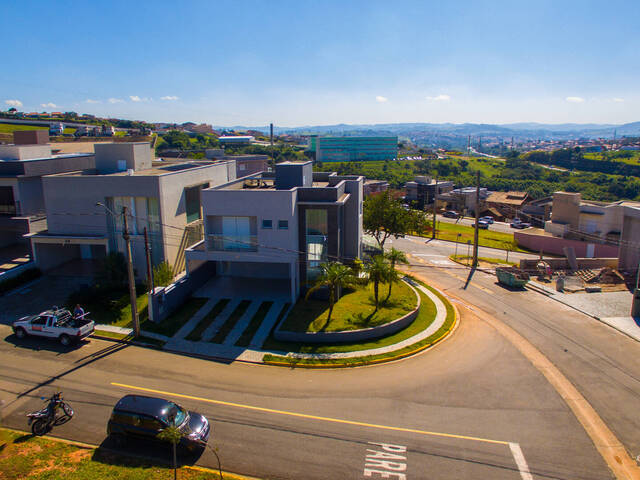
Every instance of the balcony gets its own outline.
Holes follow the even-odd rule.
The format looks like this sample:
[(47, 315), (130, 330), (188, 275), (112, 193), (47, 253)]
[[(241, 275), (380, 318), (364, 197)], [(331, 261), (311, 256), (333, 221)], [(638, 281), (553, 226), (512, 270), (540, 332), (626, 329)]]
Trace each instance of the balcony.
[(257, 235), (233, 235), (209, 234), (207, 237), (207, 250), (212, 251), (257, 252), (258, 248), (257, 241)]

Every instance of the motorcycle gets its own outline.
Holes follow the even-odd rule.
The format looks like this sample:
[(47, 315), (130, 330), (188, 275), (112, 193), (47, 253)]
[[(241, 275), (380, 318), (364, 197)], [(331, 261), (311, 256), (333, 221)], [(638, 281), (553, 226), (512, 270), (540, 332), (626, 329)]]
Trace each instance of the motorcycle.
[[(63, 401), (61, 392), (56, 392), (48, 400), (48, 404), (41, 410), (27, 414), (29, 424), (33, 435), (38, 436), (46, 435), (54, 426), (58, 426), (70, 421), (74, 414), (74, 410), (67, 403)], [(47, 400), (45, 397), (41, 397), (42, 400)]]

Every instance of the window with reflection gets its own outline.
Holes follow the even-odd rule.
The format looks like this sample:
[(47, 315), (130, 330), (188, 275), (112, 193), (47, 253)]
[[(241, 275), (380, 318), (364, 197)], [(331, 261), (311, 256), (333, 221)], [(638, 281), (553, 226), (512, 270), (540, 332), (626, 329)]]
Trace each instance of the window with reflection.
[(312, 282), (317, 278), (320, 273), (320, 264), (327, 261), (328, 257), (328, 211), (325, 209), (307, 209), (305, 214), (306, 236), (307, 276), (307, 281)]

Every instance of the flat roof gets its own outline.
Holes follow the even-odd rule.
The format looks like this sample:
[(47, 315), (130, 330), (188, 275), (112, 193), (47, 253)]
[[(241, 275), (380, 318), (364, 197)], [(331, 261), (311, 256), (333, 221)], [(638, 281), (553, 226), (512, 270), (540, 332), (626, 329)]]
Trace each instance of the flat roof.
[(129, 175), (127, 170), (108, 173), (100, 173), (96, 170), (92, 170), (88, 173), (78, 171), (74, 172), (61, 173), (50, 176), (65, 176), (86, 177), (109, 176), (159, 176), (177, 173), (184, 171), (191, 171), (206, 168), (218, 164), (224, 164), (229, 162), (223, 160), (221, 161), (208, 161), (159, 162), (152, 162), (152, 167), (147, 169), (133, 171), (133, 175)]

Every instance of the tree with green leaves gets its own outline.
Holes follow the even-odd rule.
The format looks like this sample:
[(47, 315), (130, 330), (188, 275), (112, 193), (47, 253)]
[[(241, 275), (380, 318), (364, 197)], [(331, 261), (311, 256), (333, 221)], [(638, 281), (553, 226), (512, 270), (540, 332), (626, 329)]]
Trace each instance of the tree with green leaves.
[(177, 480), (177, 445), (185, 434), (178, 427), (174, 425), (170, 425), (163, 430), (156, 436), (159, 440), (168, 442), (172, 444), (173, 457), (174, 480)]
[(365, 270), (367, 274), (369, 281), (373, 282), (374, 286), (374, 298), (376, 311), (378, 310), (379, 304), (379, 287), (380, 283), (384, 283), (391, 280), (391, 274), (390, 265), (382, 254), (374, 255), (371, 259), (365, 266)]
[(169, 263), (165, 261), (153, 266), (153, 278), (155, 287), (163, 286), (167, 286), (172, 283), (174, 277), (173, 270)]
[(322, 288), (328, 288), (329, 292), (329, 310), (327, 320), (327, 324), (329, 323), (334, 305), (339, 295), (339, 290), (343, 288), (355, 286), (357, 282), (357, 278), (352, 269), (346, 265), (338, 262), (329, 262), (320, 264), (321, 273), (313, 285), (306, 293), (305, 300), (307, 300), (312, 293)]
[(384, 254), (385, 259), (390, 262), (389, 283), (388, 292), (384, 302), (388, 301), (391, 295), (392, 288), (392, 284), (398, 281), (398, 277), (397, 273), (395, 269), (396, 264), (409, 264), (405, 253), (399, 250), (392, 247), (392, 249)]
[(408, 210), (404, 208), (401, 202), (393, 198), (390, 193), (387, 191), (380, 194), (368, 197), (364, 202), (363, 221), (364, 230), (375, 238), (381, 248), (383, 249), (385, 241), (390, 237), (398, 238), (403, 237), (412, 230), (412, 213)]

